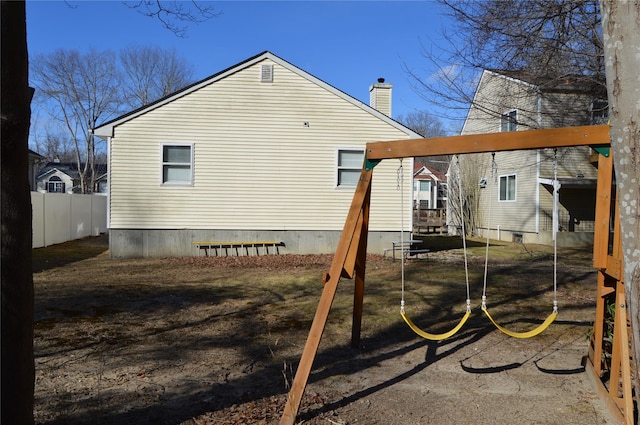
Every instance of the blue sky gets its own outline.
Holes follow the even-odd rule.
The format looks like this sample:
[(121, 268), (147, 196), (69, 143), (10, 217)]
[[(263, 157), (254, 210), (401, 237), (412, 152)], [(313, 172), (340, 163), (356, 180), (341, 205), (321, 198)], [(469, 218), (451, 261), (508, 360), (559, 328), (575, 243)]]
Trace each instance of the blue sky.
[(155, 20), (144, 16), (117, 1), (41, 1), (27, 0), (27, 33), (29, 54), (50, 53), (59, 48), (85, 51), (91, 48), (117, 51), (123, 47), (134, 44), (175, 48), (194, 67), (196, 80), (204, 78), (266, 50), (273, 53), (365, 103), (369, 101), (368, 87), (380, 77), (393, 84), (393, 118), (417, 110), (430, 110), (431, 106), (411, 89), (411, 81), (402, 67), (407, 66), (426, 78), (437, 71), (421, 56), (422, 45), (428, 48), (437, 41), (445, 18), (434, 1), (283, 1), (224, 1), (211, 3), (221, 15), (203, 23), (189, 25), (187, 38), (178, 38)]

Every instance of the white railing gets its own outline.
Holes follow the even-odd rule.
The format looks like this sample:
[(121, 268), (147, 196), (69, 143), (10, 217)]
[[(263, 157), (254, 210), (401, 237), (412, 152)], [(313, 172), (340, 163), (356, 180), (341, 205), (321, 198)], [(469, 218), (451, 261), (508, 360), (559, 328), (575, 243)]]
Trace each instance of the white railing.
[(31, 192), (32, 214), (32, 227), (33, 231), (32, 248), (43, 247), (89, 236), (96, 236), (107, 231), (107, 196), (93, 195)]

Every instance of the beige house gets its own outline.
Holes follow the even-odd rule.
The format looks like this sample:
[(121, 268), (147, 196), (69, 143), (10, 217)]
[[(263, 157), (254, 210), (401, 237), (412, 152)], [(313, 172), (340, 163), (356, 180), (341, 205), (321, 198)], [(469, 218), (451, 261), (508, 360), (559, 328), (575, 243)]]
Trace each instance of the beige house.
[(445, 175), (439, 171), (424, 164), (418, 160), (414, 160), (414, 171), (413, 175), (414, 185), (414, 191), (413, 195), (414, 203), (413, 209), (440, 209), (446, 207), (447, 195), (447, 179)]
[[(590, 159), (592, 152), (589, 147), (562, 149), (557, 151), (549, 150), (502, 152), (480, 155), (467, 155), (461, 158), (461, 173), (471, 184), (462, 184), (463, 190), (475, 191), (477, 203), (477, 231), (484, 236), (488, 230), (492, 239), (550, 244), (554, 220), (558, 221), (559, 236), (557, 241), (560, 246), (592, 245), (597, 171)], [(606, 110), (599, 99), (594, 99), (593, 88), (577, 83), (573, 78), (563, 78), (536, 85), (526, 80), (526, 76), (484, 70), (462, 130), (462, 134), (474, 134), (584, 125), (599, 124)], [(554, 162), (556, 166), (559, 185), (559, 203), (558, 214), (554, 215), (553, 190)]]
[[(284, 253), (333, 253), (344, 224), (363, 162), (365, 143), (374, 141), (420, 138), (417, 134), (390, 118), (392, 85), (380, 80), (370, 86), (371, 107), (269, 52), (264, 52), (144, 107), (94, 128), (94, 134), (109, 141), (109, 202), (108, 215), (111, 255), (118, 257), (145, 256), (196, 256), (195, 241), (282, 241)], [(384, 161), (377, 166), (372, 192), (369, 241), (369, 252), (379, 253), (397, 239), (401, 221), (395, 162)], [(411, 229), (411, 208), (406, 207), (405, 228)], [(411, 186), (407, 186), (404, 200), (411, 201)], [(412, 166), (404, 167), (409, 180)]]

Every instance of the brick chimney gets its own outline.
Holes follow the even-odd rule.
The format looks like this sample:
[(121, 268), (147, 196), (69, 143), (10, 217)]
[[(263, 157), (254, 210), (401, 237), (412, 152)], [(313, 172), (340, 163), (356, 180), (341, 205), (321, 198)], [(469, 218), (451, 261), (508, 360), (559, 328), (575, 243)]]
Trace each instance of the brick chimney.
[(385, 83), (384, 78), (378, 78), (377, 83), (372, 84), (369, 89), (370, 93), (370, 105), (371, 107), (388, 116), (391, 117), (391, 96), (392, 88), (393, 84), (389, 83)]

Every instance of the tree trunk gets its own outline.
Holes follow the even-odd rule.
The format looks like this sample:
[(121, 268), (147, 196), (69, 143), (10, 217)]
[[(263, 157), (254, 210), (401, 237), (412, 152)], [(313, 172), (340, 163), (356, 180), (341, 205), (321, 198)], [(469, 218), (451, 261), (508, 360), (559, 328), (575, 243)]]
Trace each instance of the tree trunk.
[(34, 365), (33, 352), (33, 304), (31, 207), (28, 174), (28, 136), (30, 120), (30, 103), (32, 92), (28, 85), (28, 61), (26, 37), (25, 1), (1, 1), (0, 5), (1, 25), (1, 131), (0, 155), (1, 195), (1, 410), (1, 423), (6, 424), (33, 424)]
[(624, 277), (626, 296), (627, 312), (632, 324), (633, 334), (632, 356), (636, 361), (633, 379), (636, 397), (640, 394), (640, 379), (637, 361), (640, 355), (640, 218), (638, 209), (640, 200), (640, 83), (638, 76), (640, 64), (640, 0), (602, 0), (601, 6), (603, 22), (604, 51), (611, 127), (611, 137), (620, 212), (624, 265)]

